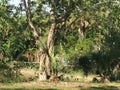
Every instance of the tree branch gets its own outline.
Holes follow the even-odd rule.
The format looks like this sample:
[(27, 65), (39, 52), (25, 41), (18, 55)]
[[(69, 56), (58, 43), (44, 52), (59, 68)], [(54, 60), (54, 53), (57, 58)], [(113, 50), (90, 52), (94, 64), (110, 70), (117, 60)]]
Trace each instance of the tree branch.
[(29, 24), (29, 25), (33, 32), (33, 34), (36, 40), (37, 38), (38, 40), (39, 33), (38, 33), (36, 28), (33, 23), (31, 17), (31, 12), (30, 8), (31, 0), (28, 0), (27, 4), (26, 1), (27, 0), (23, 0), (24, 5), (26, 12), (27, 21)]

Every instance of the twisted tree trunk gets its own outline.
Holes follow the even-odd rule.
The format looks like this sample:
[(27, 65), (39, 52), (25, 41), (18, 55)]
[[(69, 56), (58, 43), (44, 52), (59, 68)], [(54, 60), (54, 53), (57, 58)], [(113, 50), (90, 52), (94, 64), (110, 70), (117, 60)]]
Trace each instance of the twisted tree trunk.
[(45, 63), (47, 75), (49, 77), (51, 74), (50, 70), (51, 71), (50, 69), (51, 65), (51, 55), (53, 50), (54, 40), (54, 35), (56, 24), (56, 22), (54, 12), (52, 9), (50, 13), (50, 18), (52, 22), (51, 25), (50, 30), (48, 34), (47, 44), (47, 48), (48, 52), (47, 50), (48, 55), (47, 55)]
[[(54, 36), (54, 35), (56, 23), (54, 11), (54, 9), (52, 9), (50, 13), (51, 26), (48, 34), (47, 44), (46, 48), (47, 46), (47, 50), (45, 51), (42, 50), (44, 53), (38, 53), (38, 58), (40, 63), (39, 66), (39, 80), (42, 80), (42, 76), (45, 76), (50, 77), (51, 73), (51, 54), (53, 50), (54, 38), (53, 40)], [(27, 0), (27, 3), (26, 0), (23, 0), (24, 5), (26, 12), (27, 21), (32, 30), (33, 34), (35, 38), (36, 43), (37, 42), (41, 42), (39, 40), (39, 32), (38, 34), (37, 30), (34, 25), (31, 18), (30, 6), (31, 0)], [(53, 3), (52, 7), (55, 8), (56, 4), (56, 1), (54, 0), (52, 0), (52, 5)], [(46, 70), (46, 72), (44, 72), (45, 70), (43, 70), (42, 65), (45, 65)], [(45, 55), (44, 59), (42, 56), (44, 56)], [(39, 50), (37, 51), (39, 52)], [(46, 52), (46, 56), (45, 54)]]
[[(32, 21), (31, 14), (30, 6), (31, 2), (31, 0), (28, 0), (26, 3), (26, 0), (23, 0), (24, 5), (26, 12), (27, 21), (32, 31), (33, 35), (35, 39), (35, 42), (37, 43), (34, 43), (38, 46), (40, 45), (37, 45), (38, 43), (37, 42), (39, 42), (39, 33), (38, 33), (36, 28)], [(43, 68), (44, 64), (45, 65), (44, 61), (45, 63), (45, 54), (42, 52), (44, 52), (41, 48), (40, 46), (39, 48), (39, 50), (38, 48), (36, 55), (37, 53), (37, 57), (36, 58), (39, 62), (39, 80), (41, 81), (46, 80), (46, 74), (44, 69)]]

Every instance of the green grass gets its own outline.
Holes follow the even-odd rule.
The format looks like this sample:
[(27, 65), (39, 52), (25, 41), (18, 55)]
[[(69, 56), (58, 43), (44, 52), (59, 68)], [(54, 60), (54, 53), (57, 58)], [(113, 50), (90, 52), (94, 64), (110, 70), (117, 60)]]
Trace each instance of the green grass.
[[(74, 82), (72, 83), (68, 82), (52, 83), (54, 82), (42, 82), (44, 83), (40, 82), (31, 82), (27, 83), (12, 83), (4, 84), (0, 84), (0, 90), (120, 90), (120, 83), (81, 83), (80, 82), (78, 86), (77, 84), (76, 86), (72, 84), (75, 84), (74, 83)], [(74, 86), (73, 87), (71, 86), (73, 85)], [(75, 82), (76, 85), (77, 83), (78, 84), (77, 82), (76, 84)]]
[[(60, 81), (56, 82), (52, 82), (46, 81), (47, 82), (42, 82), (36, 81), (39, 79), (35, 79), (34, 80), (35, 74), (37, 71), (36, 69), (32, 68), (23, 68), (19, 71), (21, 71), (22, 76), (20, 76), (20, 81), (18, 78), (18, 81), (17, 82), (19, 83), (15, 83), (14, 80), (15, 82), (17, 79), (10, 78), (13, 80), (14, 81), (13, 82), (10, 83), (0, 83), (0, 90), (120, 90), (120, 83), (114, 83), (116, 82), (112, 83), (91, 83), (92, 80), (95, 75), (90, 75), (87, 77), (85, 77), (81, 71), (69, 73), (68, 73), (64, 75), (73, 76), (73, 79), (77, 78), (81, 79), (79, 81), (71, 80), (68, 82), (64, 82), (66, 81), (62, 82)], [(31, 78), (33, 78), (34, 79), (32, 82)]]

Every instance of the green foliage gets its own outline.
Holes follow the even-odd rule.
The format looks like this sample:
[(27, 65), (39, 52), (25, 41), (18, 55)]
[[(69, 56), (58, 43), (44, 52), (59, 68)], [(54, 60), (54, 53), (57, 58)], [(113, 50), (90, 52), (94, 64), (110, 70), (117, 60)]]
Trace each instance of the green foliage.
[(5, 59), (4, 60), (0, 60), (0, 74), (1, 74), (0, 78), (0, 82), (3, 82), (1, 83), (5, 82), (9, 82), (19, 77), (19, 72), (20, 74), (19, 69), (19, 65), (15, 62), (9, 62), (9, 60)]
[[(2, 10), (0, 12), (0, 38), (1, 38), (0, 41), (1, 50), (4, 51), (5, 56), (9, 58), (11, 60), (15, 59), (17, 58), (19, 54), (24, 53), (30, 49), (28, 48), (35, 48), (34, 39), (30, 32), (28, 27), (26, 27), (27, 23), (26, 24), (25, 18), (24, 16), (20, 16), (20, 11), (18, 9), (20, 8), (18, 7), (16, 8), (8, 4), (6, 6), (2, 5), (0, 5), (0, 6)], [(11, 10), (11, 12), (10, 12), (7, 10)], [(17, 12), (18, 12), (19, 12), (18, 14)]]
[[(67, 32), (68, 33), (67, 35), (65, 31), (65, 35), (63, 40), (64, 44), (62, 44), (62, 46), (65, 50), (66, 55), (68, 56), (68, 60), (70, 61), (70, 65), (74, 65), (75, 69), (76, 68), (84, 69), (82, 70), (86, 72), (84, 73), (99, 71), (99, 74), (102, 75), (110, 80), (110, 79), (113, 75), (113, 71), (118, 63), (119, 63), (119, 46), (117, 45), (120, 45), (119, 40), (119, 18), (119, 11), (116, 10), (119, 10), (119, 6), (117, 3), (109, 1), (103, 2), (101, 3), (97, 1), (91, 2), (93, 1), (89, 1), (80, 5), (86, 8), (86, 10), (80, 14), (83, 15), (83, 14), (85, 15), (80, 17), (81, 21), (83, 20), (87, 20), (89, 23), (90, 24), (86, 27), (85, 28), (84, 35), (84, 39), (83, 39), (80, 41), (77, 36), (79, 34), (74, 34), (74, 31), (69, 31), (73, 29), (72, 28), (68, 31)], [(74, 18), (74, 16), (70, 15), (72, 16), (68, 19), (71, 20)], [(76, 25), (76, 26), (77, 27), (79, 24)], [(117, 11), (117, 13), (114, 12)], [(106, 6), (103, 5), (105, 4)], [(100, 3), (100, 7), (99, 5)]]

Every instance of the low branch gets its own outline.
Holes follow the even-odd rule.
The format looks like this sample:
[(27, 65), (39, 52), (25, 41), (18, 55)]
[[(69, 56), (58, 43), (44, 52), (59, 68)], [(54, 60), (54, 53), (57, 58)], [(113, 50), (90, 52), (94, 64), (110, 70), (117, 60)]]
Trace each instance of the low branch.
[[(28, 22), (31, 29), (32, 29), (33, 32), (33, 35), (34, 35), (35, 39), (38, 39), (39, 33), (37, 31), (36, 27), (34, 25), (31, 18), (30, 4), (31, 0), (28, 0), (28, 2), (26, 3), (26, 0), (23, 0), (24, 6), (26, 11), (27, 22)], [(27, 5), (28, 4), (28, 5)]]

